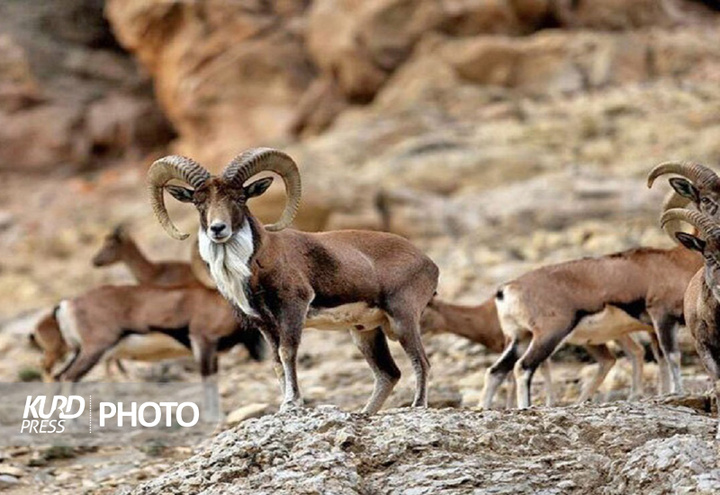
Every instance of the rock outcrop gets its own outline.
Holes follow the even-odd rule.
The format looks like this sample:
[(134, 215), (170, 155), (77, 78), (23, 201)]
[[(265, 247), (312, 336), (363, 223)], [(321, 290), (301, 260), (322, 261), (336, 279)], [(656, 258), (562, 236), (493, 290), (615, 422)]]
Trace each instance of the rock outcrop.
[(203, 447), (200, 453), (132, 491), (138, 495), (199, 493), (210, 494), (305, 494), (318, 493), (351, 494), (381, 493), (392, 494), (472, 493), (528, 494), (533, 493), (716, 493), (720, 488), (720, 469), (716, 465), (715, 420), (690, 408), (644, 402), (610, 404), (601, 406), (521, 411), (423, 410), (398, 409), (371, 416), (347, 413), (329, 406), (249, 420), (234, 429), (225, 432)]

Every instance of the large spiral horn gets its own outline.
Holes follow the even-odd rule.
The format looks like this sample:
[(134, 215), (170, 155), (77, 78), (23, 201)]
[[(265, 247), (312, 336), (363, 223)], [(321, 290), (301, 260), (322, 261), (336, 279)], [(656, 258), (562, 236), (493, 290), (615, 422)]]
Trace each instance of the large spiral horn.
[[(661, 225), (664, 229), (671, 221), (673, 226), (680, 221), (688, 223), (694, 227), (706, 238), (713, 238), (720, 239), (720, 226), (709, 217), (701, 212), (689, 210), (682, 208), (676, 208), (666, 211), (661, 218)], [(676, 232), (680, 229), (667, 232), (674, 240)]]
[(163, 188), (171, 179), (178, 179), (197, 189), (210, 177), (210, 173), (192, 159), (175, 155), (170, 155), (157, 160), (152, 164), (147, 173), (147, 182), (150, 195), (150, 202), (157, 219), (170, 236), (178, 240), (185, 240), (189, 235), (179, 231), (171, 221), (164, 202)]
[(648, 175), (647, 183), (649, 188), (651, 188), (655, 180), (662, 175), (669, 174), (676, 174), (688, 179), (697, 187), (701, 188), (713, 186), (720, 187), (720, 179), (714, 171), (709, 168), (697, 163), (689, 162), (673, 162), (671, 161), (662, 163), (653, 168)]
[(225, 169), (222, 176), (226, 180), (230, 181), (239, 186), (243, 184), (251, 177), (263, 171), (271, 171), (277, 173), (282, 178), (285, 185), (287, 197), (285, 208), (280, 218), (276, 223), (264, 227), (269, 231), (278, 231), (290, 226), (298, 210), (302, 192), (300, 175), (296, 163), (286, 154), (278, 150), (269, 148), (254, 148), (244, 152), (233, 159)]

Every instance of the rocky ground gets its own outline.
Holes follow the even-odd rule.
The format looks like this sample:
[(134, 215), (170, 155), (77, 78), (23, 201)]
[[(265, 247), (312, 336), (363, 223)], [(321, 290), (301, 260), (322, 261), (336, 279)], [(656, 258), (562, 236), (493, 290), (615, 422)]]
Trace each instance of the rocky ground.
[[(110, 0), (105, 7), (109, 23), (97, 22), (102, 2), (65, 1), (62, 17), (12, 0), (0, 6), (0, 54), (0, 179), (4, 186), (0, 195), (0, 380), (36, 378), (39, 356), (26, 341), (36, 316), (61, 300), (102, 283), (130, 282), (122, 266), (96, 271), (88, 263), (104, 234), (119, 222), (128, 222), (141, 247), (154, 259), (187, 258), (188, 245), (168, 239), (153, 220), (144, 189), (144, 172), (155, 157), (177, 151), (193, 155), (217, 172), (232, 155), (252, 144), (282, 147), (299, 161), (305, 191), (297, 226), (302, 229), (381, 228), (409, 237), (441, 266), (440, 296), (450, 300), (478, 304), (500, 283), (541, 264), (640, 246), (671, 246), (657, 226), (657, 211), (668, 186), (645, 187), (644, 174), (659, 161), (682, 158), (717, 166), (720, 159), (720, 19), (711, 2), (632, 0), (561, 2), (526, 0), (482, 2), (416, 2), (377, 0), (363, 2), (297, 1), (259, 2)], [(290, 489), (339, 493), (431, 493), (443, 488), (466, 492), (621, 493), (716, 492), (718, 480), (713, 424), (704, 398), (682, 406), (650, 401), (506, 413), (447, 408), (423, 412), (391, 409), (410, 403), (412, 375), (399, 347), (392, 347), (404, 374), (384, 413), (374, 418), (352, 415), (371, 393), (371, 374), (347, 334), (308, 331), (301, 346), (301, 385), (309, 404), (338, 406), (275, 417), (279, 394), (269, 363), (250, 363), (241, 349), (221, 358), (222, 407), (236, 419), (261, 414), (204, 445), (181, 449), (142, 445), (95, 449), (8, 449), (0, 453), (0, 481), (13, 493), (111, 493), (118, 489), (149, 493), (226, 491), (272, 493)], [(435, 408), (475, 407), (491, 354), (455, 336), (427, 336), (426, 342), (433, 366), (430, 400)], [(570, 404), (593, 368), (567, 355), (559, 358), (555, 385), (564, 404)], [(708, 383), (689, 346), (684, 373), (690, 394), (704, 393)], [(629, 370), (621, 359), (603, 391), (613, 400), (625, 399)], [(268, 221), (277, 215), (284, 197), (280, 186), (250, 206)], [(187, 232), (197, 226), (193, 210), (172, 203), (170, 213)], [(164, 376), (180, 380), (198, 379), (190, 363), (172, 363)], [(133, 379), (158, 379), (159, 366), (129, 363)], [(77, 19), (86, 19), (85, 37), (72, 37)], [(654, 392), (655, 367), (647, 365), (648, 396)], [(542, 404), (541, 378), (535, 378), (536, 405)], [(88, 379), (106, 379), (101, 366)], [(209, 487), (211, 478), (226, 484)]]
[(302, 494), (325, 493), (347, 494), (518, 493), (703, 493), (708, 494), (720, 491), (720, 469), (717, 465), (717, 445), (711, 440), (716, 422), (690, 408), (648, 402), (633, 404), (624, 402), (604, 406), (507, 412), (443, 409), (419, 411), (402, 408), (370, 417), (345, 412), (328, 405), (309, 411), (268, 416), (219, 435), (197, 455), (129, 492), (137, 495), (199, 493), (208, 494), (275, 493)]

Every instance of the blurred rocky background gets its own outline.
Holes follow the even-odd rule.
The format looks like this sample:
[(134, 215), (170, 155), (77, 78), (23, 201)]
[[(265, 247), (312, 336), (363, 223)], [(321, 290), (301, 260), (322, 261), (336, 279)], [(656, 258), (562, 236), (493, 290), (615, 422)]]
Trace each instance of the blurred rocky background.
[[(716, 167), (720, 158), (720, 3), (712, 0), (56, 0), (52, 2), (5, 0), (0, 3), (0, 191), (0, 351), (0, 378), (16, 381), (20, 368), (36, 366), (39, 359), (23, 339), (37, 311), (98, 284), (131, 281), (123, 267), (95, 271), (89, 261), (105, 233), (119, 222), (127, 222), (143, 249), (155, 259), (186, 258), (190, 246), (167, 238), (153, 219), (144, 188), (144, 172), (154, 159), (169, 153), (188, 154), (216, 172), (247, 146), (272, 146), (284, 149), (298, 161), (306, 190), (296, 227), (307, 230), (366, 228), (389, 230), (405, 236), (428, 252), (441, 268), (440, 295), (449, 300), (478, 304), (500, 283), (541, 264), (646, 245), (671, 246), (656, 224), (666, 183), (647, 191), (643, 177), (654, 164), (667, 159), (695, 160)], [(311, 403), (331, 403), (351, 410), (360, 406), (372, 387), (369, 372), (346, 335), (308, 332), (301, 362), (301, 384)], [(54, 460), (42, 470), (45, 489), (54, 494), (75, 485), (74, 465), (87, 479), (86, 490), (106, 490), (166, 470), (171, 457), (120, 451), (72, 454), (87, 460)], [(458, 338), (447, 336), (426, 339), (432, 358), (435, 405), (474, 405), (490, 355)], [(269, 364), (249, 364), (239, 352), (223, 359), (222, 386), (228, 411), (255, 403), (257, 411), (273, 411), (279, 397)], [(268, 220), (279, 214), (284, 196), (276, 184), (250, 207)], [(568, 365), (557, 376), (569, 400), (577, 394), (580, 368)], [(172, 203), (171, 214), (187, 232), (198, 223), (192, 208)], [(22, 450), (3, 464), (26, 466), (43, 453)], [(392, 405), (403, 405), (414, 385), (406, 372)], [(693, 364), (688, 372), (691, 389), (704, 390), (705, 377)], [(37, 472), (25, 466), (16, 489), (25, 490)], [(153, 368), (137, 365), (137, 375), (147, 379)], [(197, 379), (178, 366), (177, 377)], [(125, 462), (138, 463), (124, 479)], [(120, 468), (96, 467), (119, 459)], [(616, 381), (625, 386), (626, 368)]]

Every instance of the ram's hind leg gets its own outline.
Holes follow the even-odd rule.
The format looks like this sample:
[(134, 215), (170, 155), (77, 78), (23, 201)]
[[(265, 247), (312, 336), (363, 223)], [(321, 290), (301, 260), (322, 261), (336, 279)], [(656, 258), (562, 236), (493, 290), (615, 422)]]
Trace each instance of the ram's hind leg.
[(670, 381), (668, 391), (667, 384), (663, 384), (663, 393), (682, 394), (682, 382), (680, 360), (681, 356), (677, 340), (676, 319), (662, 311), (649, 308), (648, 311), (651, 317), (659, 342), (661, 358), (665, 361), (666, 370), (661, 369), (661, 376), (666, 381)]
[(430, 365), (427, 357), (420, 337), (419, 320), (420, 310), (415, 315), (414, 312), (403, 310), (389, 314), (392, 327), (392, 332), (398, 339), (405, 352), (408, 356), (410, 360), (414, 370), (416, 381), (416, 388), (412, 407), (427, 407), (427, 393)]
[(364, 413), (372, 414), (378, 411), (382, 406), (399, 380), (401, 373), (394, 361), (388, 347), (386, 338), (380, 327), (367, 331), (350, 330), (355, 343), (370, 366), (374, 375), (374, 389), (372, 395), (363, 410)]
[(649, 333), (650, 341), (650, 347), (654, 358), (658, 368), (657, 388), (656, 395), (662, 395), (667, 394), (670, 389), (670, 372), (668, 364), (668, 361), (663, 354), (660, 348), (659, 340), (656, 332)]

